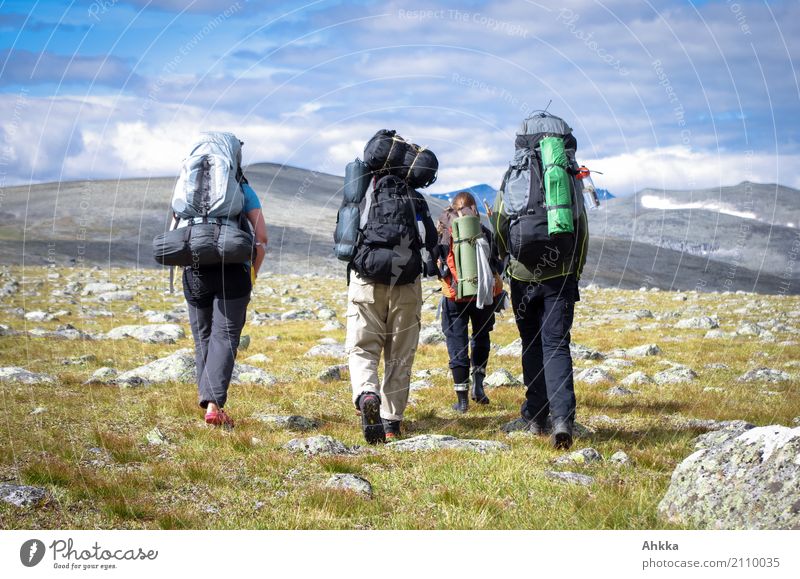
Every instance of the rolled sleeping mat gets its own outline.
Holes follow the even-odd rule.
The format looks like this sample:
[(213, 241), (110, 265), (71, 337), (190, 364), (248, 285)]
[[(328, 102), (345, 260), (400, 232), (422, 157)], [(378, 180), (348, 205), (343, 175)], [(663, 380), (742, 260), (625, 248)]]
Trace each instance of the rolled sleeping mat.
[(359, 205), (354, 203), (343, 203), (338, 212), (337, 221), (334, 236), (335, 245), (334, 252), (337, 258), (342, 261), (349, 262), (354, 258), (357, 248), (360, 220), (360, 214)]
[(483, 234), (479, 217), (468, 215), (454, 219), (452, 223), (452, 231), (457, 283), (457, 300), (476, 296), (478, 292), (478, 259), (475, 242)]
[(383, 171), (396, 172), (403, 168), (403, 164), (408, 146), (408, 143), (393, 130), (381, 129), (369, 140), (364, 149), (364, 161), (371, 171)]
[(409, 144), (405, 154), (404, 165), (406, 169), (403, 177), (412, 188), (417, 189), (428, 187), (436, 181), (439, 163), (436, 155), (429, 149), (413, 144)]
[(545, 203), (547, 211), (548, 231), (550, 235), (574, 232), (570, 182), (571, 178), (566, 171), (568, 164), (563, 139), (559, 137), (545, 137), (540, 142), (542, 162), (544, 170), (544, 177)]
[(344, 202), (349, 203), (360, 204), (365, 195), (372, 177), (372, 174), (367, 164), (359, 159), (356, 159), (346, 165), (343, 195)]

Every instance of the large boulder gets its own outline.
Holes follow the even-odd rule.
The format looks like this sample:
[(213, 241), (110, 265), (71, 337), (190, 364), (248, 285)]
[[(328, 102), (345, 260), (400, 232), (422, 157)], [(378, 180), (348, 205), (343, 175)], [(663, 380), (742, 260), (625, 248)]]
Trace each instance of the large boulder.
[(797, 482), (800, 478), (800, 429), (775, 425), (748, 429), (738, 435), (722, 437), (719, 443), (703, 447), (680, 463), (673, 473), (670, 485), (659, 507), (660, 513), (672, 522), (711, 529), (800, 529), (800, 497), (797, 490)]
[(0, 382), (15, 382), (33, 385), (42, 384), (51, 384), (55, 383), (55, 379), (48, 374), (31, 372), (23, 368), (11, 366), (9, 367), (0, 367)]

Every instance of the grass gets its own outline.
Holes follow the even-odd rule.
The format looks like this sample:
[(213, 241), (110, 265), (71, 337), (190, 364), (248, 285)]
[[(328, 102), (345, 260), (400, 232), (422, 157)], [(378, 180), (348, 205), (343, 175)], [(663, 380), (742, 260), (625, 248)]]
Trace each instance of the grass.
[[(137, 389), (83, 383), (101, 365), (125, 370), (192, 345), (190, 336), (173, 345), (139, 343), (134, 340), (77, 342), (21, 336), (0, 336), (0, 366), (19, 366), (58, 377), (55, 385), (27, 385), (0, 381), (0, 480), (47, 487), (51, 498), (44, 506), (24, 510), (0, 502), (0, 528), (77, 528), (506, 529), (622, 529), (675, 528), (658, 516), (657, 507), (676, 465), (693, 451), (693, 438), (701, 431), (685, 427), (684, 418), (745, 419), (757, 424), (789, 424), (800, 412), (795, 330), (800, 326), (800, 298), (686, 293), (687, 301), (676, 301), (674, 293), (609, 290), (584, 290), (576, 311), (573, 341), (603, 351), (657, 342), (663, 355), (632, 360), (634, 365), (611, 372), (618, 380), (637, 369), (651, 376), (665, 367), (663, 360), (686, 364), (700, 375), (693, 383), (667, 386), (643, 385), (633, 397), (610, 397), (607, 384), (576, 383), (579, 421), (595, 430), (576, 447), (595, 447), (605, 458), (622, 449), (635, 461), (631, 468), (607, 463), (568, 468), (595, 477), (591, 487), (569, 486), (545, 477), (546, 470), (565, 470), (551, 462), (559, 455), (542, 439), (506, 437), (497, 428), (516, 416), (523, 394), (521, 387), (490, 390), (491, 406), (471, 408), (467, 416), (457, 416), (449, 408), (453, 398), (444, 345), (419, 347), (414, 370), (435, 369), (432, 388), (413, 393), (405, 424), (406, 435), (435, 433), (508, 442), (510, 451), (483, 455), (453, 451), (406, 454), (379, 447), (352, 457), (305, 457), (290, 454), (281, 448), (291, 438), (310, 435), (278, 430), (251, 417), (257, 412), (299, 414), (322, 421), (319, 431), (351, 445), (363, 444), (346, 382), (319, 383), (315, 374), (337, 361), (302, 356), (321, 337), (344, 339), (344, 330), (324, 334), (319, 321), (288, 321), (246, 326), (252, 344), (241, 358), (264, 352), (272, 361), (259, 365), (280, 378), (273, 387), (246, 385), (232, 387), (228, 407), (238, 424), (232, 433), (204, 426), (193, 384), (163, 383)], [(21, 291), (3, 300), (0, 322), (16, 330), (54, 329), (66, 322), (88, 332), (103, 332), (120, 325), (146, 322), (131, 307), (164, 312), (183, 304), (181, 294), (165, 295), (166, 276), (152, 271), (25, 268), (4, 270), (21, 282)], [(273, 277), (260, 281), (250, 307), (264, 313), (329, 306), (344, 320), (344, 279)], [(716, 315), (727, 332), (745, 321), (777, 320), (790, 330), (774, 332), (774, 342), (748, 337), (705, 340), (705, 330), (679, 330), (667, 316), (675, 311), (685, 317)], [(139, 293), (135, 302), (98, 303), (93, 297), (52, 295), (74, 276), (84, 282), (110, 280)], [(324, 486), (334, 473), (354, 473), (369, 479), (375, 491), (372, 501)], [(793, 380), (775, 384), (736, 382), (738, 376), (759, 365), (782, 369), (793, 375)], [(27, 323), (14, 309), (68, 311), (53, 322)], [(493, 342), (504, 346), (518, 336), (508, 313), (497, 322)], [(506, 368), (516, 375), (521, 372), (519, 359), (492, 357), (489, 370)], [(171, 443), (165, 446), (149, 446), (145, 435), (158, 426)], [(625, 319), (643, 307), (657, 318)], [(88, 353), (96, 358), (81, 364), (63, 364)], [(430, 307), (423, 314), (424, 324), (436, 323)], [(706, 364), (727, 363), (727, 369), (708, 369)], [(289, 295), (300, 299), (300, 303), (282, 303)], [(596, 362), (576, 361), (577, 370)]]

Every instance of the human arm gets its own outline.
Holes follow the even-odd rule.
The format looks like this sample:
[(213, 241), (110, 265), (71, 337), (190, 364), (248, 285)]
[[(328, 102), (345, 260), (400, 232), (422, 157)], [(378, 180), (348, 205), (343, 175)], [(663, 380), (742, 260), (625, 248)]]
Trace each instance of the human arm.
[(503, 232), (506, 231), (508, 219), (503, 210), (503, 191), (502, 189), (497, 192), (493, 209), (489, 218), (494, 234), (494, 239), (498, 255), (501, 260), (505, 258), (508, 253), (506, 242), (503, 236)]
[(261, 208), (252, 209), (247, 213), (247, 217), (253, 229), (255, 241), (255, 254), (254, 261), (252, 265), (253, 271), (257, 275), (265, 258), (266, 248), (268, 241), (268, 237), (266, 225), (262, 210)]

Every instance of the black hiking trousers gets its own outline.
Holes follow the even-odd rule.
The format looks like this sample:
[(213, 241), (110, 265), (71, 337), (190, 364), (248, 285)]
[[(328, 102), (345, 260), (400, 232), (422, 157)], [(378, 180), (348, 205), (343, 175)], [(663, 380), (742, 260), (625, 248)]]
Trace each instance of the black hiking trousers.
[[(491, 344), (490, 335), (495, 323), (495, 309), (493, 305), (487, 305), (482, 309), (478, 309), (476, 301), (460, 302), (443, 297), (441, 305), (442, 317), (442, 330), (445, 335), (449, 358), (449, 366), (452, 372), (454, 383), (459, 384), (465, 383), (469, 380), (470, 366), (474, 369), (481, 369), (485, 372), (489, 357)], [(470, 322), (473, 330), (470, 336)]]
[(526, 399), (521, 408), (521, 416), (527, 420), (534, 420), (543, 426), (546, 422), (548, 415), (555, 419), (574, 421), (576, 405), (573, 378), (573, 368), (570, 350), (570, 331), (573, 320), (575, 302), (579, 300), (578, 284), (574, 274), (547, 280), (540, 283), (526, 282), (512, 279), (510, 285), (513, 310), (522, 342), (522, 363), (526, 394)]
[(224, 408), (226, 401), (242, 330), (246, 320), (246, 313), (252, 287), (248, 265), (231, 264), (223, 266), (190, 267), (184, 268), (183, 279), (184, 295), (187, 301), (191, 328), (195, 345), (196, 373), (200, 406), (205, 409), (210, 402)]

